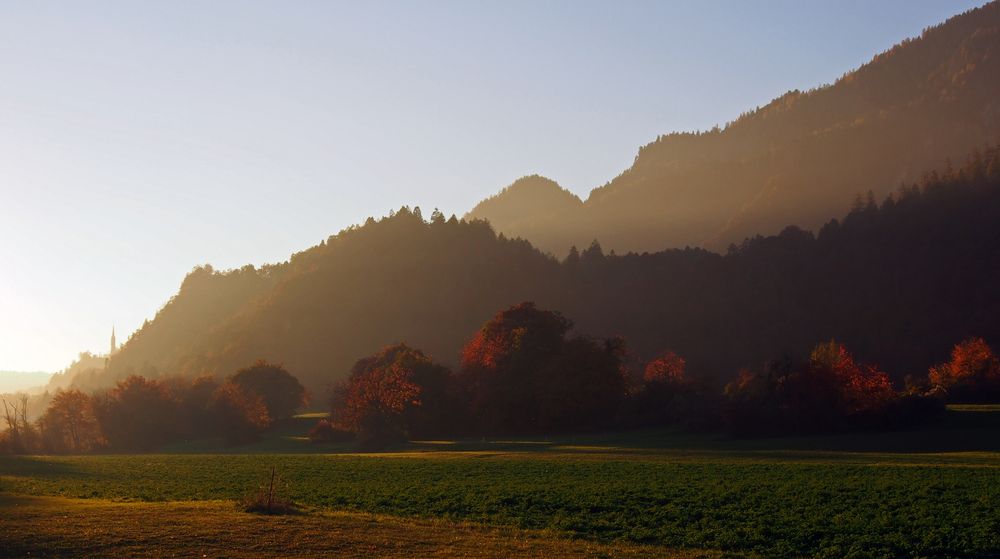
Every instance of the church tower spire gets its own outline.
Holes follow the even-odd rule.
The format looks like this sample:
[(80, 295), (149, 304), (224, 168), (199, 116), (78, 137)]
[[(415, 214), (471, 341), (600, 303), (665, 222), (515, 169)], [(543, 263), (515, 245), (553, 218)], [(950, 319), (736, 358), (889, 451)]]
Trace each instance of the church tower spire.
[(113, 325), (111, 336), (110, 350), (109, 355), (111, 355), (115, 353), (117, 349), (116, 339), (114, 326)]

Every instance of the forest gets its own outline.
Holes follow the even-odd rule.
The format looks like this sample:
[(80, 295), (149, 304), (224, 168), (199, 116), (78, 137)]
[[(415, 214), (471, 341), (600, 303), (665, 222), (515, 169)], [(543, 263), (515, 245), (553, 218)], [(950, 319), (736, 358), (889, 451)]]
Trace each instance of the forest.
[[(420, 439), (568, 434), (681, 425), (697, 430), (722, 429), (734, 436), (800, 433), (812, 435), (842, 431), (914, 427), (943, 412), (947, 403), (992, 402), (1000, 397), (1000, 361), (983, 338), (970, 338), (954, 346), (949, 361), (932, 367), (921, 378), (911, 377), (899, 391), (878, 365), (858, 363), (846, 347), (835, 341), (819, 343), (807, 357), (781, 356), (754, 370), (746, 369), (724, 386), (689, 376), (684, 358), (669, 349), (634, 371), (629, 368), (627, 343), (621, 338), (596, 339), (570, 334), (572, 323), (562, 315), (525, 302), (499, 312), (474, 333), (462, 351), (460, 369), (453, 371), (406, 344), (394, 344), (356, 362), (346, 379), (335, 383), (328, 395), (329, 419), (321, 419), (308, 435), (315, 443), (356, 441), (364, 451)], [(303, 384), (280, 365), (259, 361), (237, 371), (220, 383), (210, 377), (149, 379), (133, 375), (117, 383), (112, 389), (89, 394), (77, 389), (57, 390), (37, 422), (26, 420), (27, 397), (3, 402), (6, 430), (0, 441), (0, 451), (11, 453), (73, 453), (154, 450), (170, 442), (217, 437), (229, 444), (253, 442), (272, 424), (288, 420), (309, 401)]]

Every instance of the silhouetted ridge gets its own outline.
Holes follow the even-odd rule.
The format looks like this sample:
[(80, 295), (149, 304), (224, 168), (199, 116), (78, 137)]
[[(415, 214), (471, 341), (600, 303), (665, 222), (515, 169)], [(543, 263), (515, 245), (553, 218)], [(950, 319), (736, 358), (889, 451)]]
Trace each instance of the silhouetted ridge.
[(1000, 4), (993, 2), (926, 30), (919, 38), (906, 40), (831, 84), (808, 91), (792, 91), (724, 126), (705, 132), (668, 134), (641, 148), (631, 168), (594, 191), (578, 209), (554, 215), (524, 204), (515, 219), (508, 220), (474, 209), (470, 217), (489, 217), (495, 228), (505, 234), (525, 237), (544, 250), (563, 255), (571, 245), (583, 246), (597, 237), (605, 248), (626, 251), (658, 250), (671, 246), (702, 246), (717, 250), (754, 233), (775, 233), (791, 222), (810, 229), (847, 210), (856, 191), (872, 189), (879, 198), (888, 194), (898, 183), (915, 181), (931, 169), (944, 167), (948, 159), (960, 160), (974, 148), (1000, 140)]

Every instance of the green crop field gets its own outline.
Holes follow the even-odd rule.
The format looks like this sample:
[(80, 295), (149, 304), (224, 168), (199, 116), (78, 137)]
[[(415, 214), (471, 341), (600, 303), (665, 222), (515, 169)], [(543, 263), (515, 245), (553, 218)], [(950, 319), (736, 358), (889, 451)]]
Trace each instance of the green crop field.
[[(555, 442), (506, 442), (472, 445), (428, 443), (397, 452), (373, 454), (322, 454), (310, 446), (311, 453), (221, 454), (184, 453), (128, 455), (0, 457), (0, 491), (11, 494), (160, 502), (240, 499), (274, 466), (287, 486), (288, 495), (308, 511), (350, 511), (413, 519), (436, 519), (539, 531), (591, 542), (653, 545), (665, 548), (720, 551), (736, 555), (856, 557), (943, 556), (990, 556), (1000, 554), (1000, 454), (993, 452), (869, 452), (783, 448), (805, 445), (806, 440), (718, 441), (661, 435), (678, 444), (654, 447), (631, 444), (656, 437), (638, 436)], [(927, 432), (876, 435), (885, 439), (928, 439)], [(965, 430), (935, 433), (943, 442), (969, 435)], [(821, 441), (839, 447), (853, 438), (844, 436)], [(874, 445), (878, 439), (853, 437), (860, 446)]]

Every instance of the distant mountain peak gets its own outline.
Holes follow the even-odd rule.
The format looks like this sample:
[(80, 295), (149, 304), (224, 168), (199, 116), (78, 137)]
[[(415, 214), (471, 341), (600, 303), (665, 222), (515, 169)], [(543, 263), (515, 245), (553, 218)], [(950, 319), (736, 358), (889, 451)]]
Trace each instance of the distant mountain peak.
[(489, 221), (500, 231), (505, 231), (498, 225), (515, 223), (520, 227), (530, 228), (533, 221), (540, 218), (553, 218), (564, 212), (571, 211), (580, 207), (584, 203), (576, 195), (560, 186), (556, 181), (537, 174), (533, 174), (519, 178), (496, 194), (476, 205), (465, 217), (469, 219), (483, 219)]

